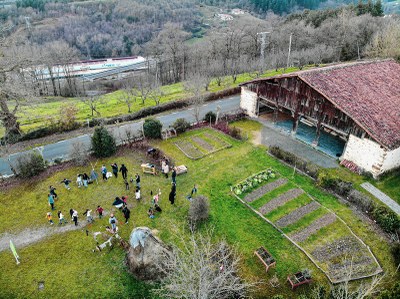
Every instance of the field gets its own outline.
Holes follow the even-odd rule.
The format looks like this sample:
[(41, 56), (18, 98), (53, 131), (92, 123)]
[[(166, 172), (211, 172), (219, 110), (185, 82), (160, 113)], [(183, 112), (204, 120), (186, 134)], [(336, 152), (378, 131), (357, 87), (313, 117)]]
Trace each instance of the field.
[[(17, 113), (20, 123), (21, 129), (24, 133), (50, 125), (53, 118), (56, 120), (60, 118), (60, 110), (67, 105), (74, 105), (78, 110), (76, 117), (77, 122), (84, 122), (93, 118), (89, 107), (76, 98), (48, 97), (41, 97), (34, 102), (26, 103), (22, 102), (21, 107)], [(101, 96), (101, 101), (96, 108), (100, 114), (99, 116), (95, 113), (94, 117), (101, 117), (105, 118), (128, 114), (128, 108), (125, 103), (120, 101), (122, 92), (118, 91)], [(190, 97), (190, 93), (185, 89), (183, 83), (168, 85), (162, 87), (163, 96), (160, 100), (160, 104), (179, 99)], [(219, 87), (214, 79), (209, 86), (209, 92), (214, 92), (237, 86), (241, 83), (251, 80), (255, 78), (252, 74), (240, 74), (234, 84), (231, 77), (224, 77)], [(133, 103), (131, 109), (132, 113), (144, 108), (156, 105), (155, 101), (149, 99), (143, 104), (138, 97)], [(262, 76), (273, 76), (279, 74), (291, 72), (298, 70), (297, 68), (290, 68), (277, 70), (268, 71)], [(4, 135), (4, 128), (0, 125), (0, 137)]]
[[(320, 205), (330, 209), (345, 221), (349, 226), (370, 248), (386, 272), (394, 273), (393, 261), (386, 241), (347, 207), (339, 202), (336, 198), (316, 188), (313, 182), (305, 176), (294, 174), (292, 170), (266, 154), (264, 147), (256, 147), (248, 141), (238, 141), (209, 129), (202, 129), (189, 132), (166, 141), (153, 142), (152, 146), (160, 148), (178, 165), (185, 164), (188, 168), (188, 173), (177, 177), (177, 207), (171, 207), (167, 199), (170, 181), (161, 176), (142, 175), (142, 202), (133, 201), (134, 189), (128, 190), (128, 204), (131, 210), (131, 221), (126, 225), (120, 224), (120, 235), (126, 239), (135, 226), (147, 226), (156, 231), (156, 235), (168, 243), (176, 243), (176, 235), (189, 233), (186, 218), (189, 202), (185, 197), (190, 191), (194, 183), (198, 186), (198, 193), (210, 197), (211, 209), (210, 218), (206, 226), (214, 227), (215, 239), (224, 238), (241, 252), (242, 260), (240, 274), (249, 281), (262, 281), (253, 294), (255, 298), (266, 298), (279, 293), (286, 298), (293, 298), (309, 290), (309, 286), (301, 287), (293, 293), (286, 282), (286, 275), (307, 268), (311, 270), (314, 284), (328, 285), (328, 280), (307, 257), (274, 228), (232, 196), (231, 187), (238, 182), (267, 168), (272, 168), (279, 174), (276, 179), (286, 179), (289, 187), (281, 186), (281, 191), (293, 186), (300, 188), (317, 200)], [(115, 197), (125, 194), (122, 178), (112, 178), (108, 181), (90, 185), (88, 189), (78, 189), (75, 185), (69, 192), (59, 183), (65, 176), (74, 181), (77, 173), (90, 171), (90, 167), (84, 168), (71, 167), (65, 170), (55, 172), (48, 177), (41, 177), (4, 192), (0, 190), (2, 217), (0, 224), (0, 234), (8, 239), (5, 233), (18, 234), (28, 231), (39, 232), (46, 228), (47, 235), (39, 242), (17, 250), (21, 258), (21, 264), (17, 266), (9, 250), (0, 253), (2, 272), (0, 279), (0, 298), (55, 298), (62, 294), (67, 298), (154, 298), (150, 291), (157, 285), (139, 282), (126, 273), (124, 263), (124, 252), (118, 247), (109, 252), (92, 253), (95, 243), (90, 233), (104, 229), (108, 219), (96, 220), (92, 226), (58, 234), (50, 233), (53, 228), (46, 223), (45, 215), (49, 210), (47, 203), (48, 185), (56, 185), (59, 196), (55, 209), (62, 209), (66, 215), (71, 207), (78, 210), (81, 222), (85, 222), (82, 213), (86, 208), (94, 209), (100, 203), (109, 214), (112, 210), (111, 204)], [(175, 142), (202, 136), (213, 135), (232, 145), (230, 148), (215, 152), (196, 160), (190, 159), (177, 149)], [(129, 149), (121, 150), (118, 156), (97, 162), (96, 167), (97, 172), (103, 162), (107, 166), (114, 162), (127, 164), (129, 176), (139, 172), (141, 163), (146, 162), (146, 156)], [(277, 261), (277, 266), (266, 274), (263, 265), (252, 254), (260, 246), (265, 246)], [(150, 191), (161, 189), (161, 205), (163, 212), (150, 220), (146, 213), (150, 203)], [(236, 124), (250, 134), (258, 128), (253, 122), (241, 122)], [(281, 284), (274, 289), (268, 281), (276, 274)], [(279, 211), (272, 211), (268, 216), (275, 220), (281, 219)], [(310, 201), (302, 196), (299, 203), (303, 205)], [(44, 290), (38, 290), (38, 284), (44, 281)], [(123, 216), (117, 210), (117, 218), (122, 222)], [(290, 206), (291, 211), (297, 208), (295, 204)], [(309, 250), (319, 250), (316, 246)], [(89, 236), (84, 232), (89, 229)]]

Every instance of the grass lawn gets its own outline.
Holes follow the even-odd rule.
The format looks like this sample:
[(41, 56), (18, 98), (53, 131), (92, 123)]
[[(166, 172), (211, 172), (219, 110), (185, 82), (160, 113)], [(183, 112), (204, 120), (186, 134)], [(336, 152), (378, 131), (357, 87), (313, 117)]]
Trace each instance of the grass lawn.
[[(394, 273), (393, 263), (388, 244), (346, 206), (340, 203), (332, 196), (316, 188), (309, 178), (296, 174), (292, 177), (293, 171), (265, 153), (263, 147), (256, 147), (249, 142), (237, 141), (208, 129), (187, 132), (179, 138), (188, 138), (203, 132), (216, 134), (233, 146), (196, 160), (189, 159), (173, 145), (176, 139), (155, 142), (151, 145), (161, 148), (177, 165), (186, 164), (189, 173), (177, 177), (177, 208), (171, 207), (167, 199), (170, 186), (170, 181), (161, 176), (141, 175), (142, 194), (144, 199), (138, 203), (133, 200), (135, 190), (128, 191), (128, 203), (131, 209), (131, 221), (126, 225), (120, 224), (120, 235), (127, 239), (135, 226), (147, 226), (157, 231), (157, 236), (167, 243), (176, 243), (177, 234), (188, 235), (186, 220), (189, 203), (185, 198), (195, 183), (198, 187), (198, 194), (209, 196), (211, 205), (210, 218), (207, 225), (214, 227), (215, 239), (224, 238), (242, 254), (241, 274), (245, 279), (262, 281), (253, 296), (257, 298), (267, 298), (280, 293), (286, 298), (294, 298), (310, 289), (309, 285), (292, 292), (286, 282), (286, 275), (305, 268), (311, 269), (315, 284), (327, 284), (327, 279), (300, 251), (271, 226), (244, 206), (230, 194), (230, 186), (261, 170), (271, 167), (307, 192), (344, 219), (349, 225), (371, 248), (386, 271)], [(125, 272), (124, 253), (119, 247), (110, 252), (92, 253), (95, 243), (92, 236), (87, 237), (83, 229), (56, 235), (49, 236), (40, 242), (24, 248), (17, 248), (22, 263), (17, 267), (9, 249), (0, 253), (2, 272), (0, 276), (0, 298), (57, 298), (61, 294), (67, 298), (154, 298), (150, 291), (154, 286), (137, 281)], [(48, 226), (45, 215), (49, 208), (47, 204), (48, 185), (56, 185), (59, 196), (55, 209), (62, 209), (67, 216), (70, 207), (79, 211), (80, 221), (84, 221), (83, 211), (87, 208), (94, 209), (100, 203), (109, 214), (114, 197), (126, 194), (122, 178), (112, 178), (107, 182), (100, 181), (98, 185), (92, 185), (86, 190), (74, 187), (69, 192), (59, 183), (65, 176), (75, 181), (76, 174), (91, 169), (74, 167), (63, 171), (57, 172), (47, 178), (24, 184), (6, 192), (0, 191), (1, 200), (0, 207), (3, 216), (0, 222), (0, 233), (17, 233), (29, 228), (33, 229)], [(146, 161), (146, 157), (131, 150), (127, 150), (116, 157), (98, 161), (96, 168), (98, 172), (102, 162), (107, 166), (114, 162), (127, 164), (130, 176), (139, 171), (140, 164)], [(259, 260), (252, 253), (260, 246), (265, 246), (277, 261), (276, 269), (272, 269), (267, 273)], [(154, 219), (148, 219), (146, 212), (150, 204), (150, 190), (156, 191), (159, 187), (162, 193), (160, 202), (163, 212)], [(106, 216), (88, 228), (90, 232), (103, 230), (108, 220)], [(251, 122), (241, 122), (235, 125), (248, 129), (251, 134), (256, 126)], [(280, 286), (273, 289), (267, 281), (275, 275), (279, 278)], [(38, 281), (45, 281), (45, 290), (38, 291)], [(122, 213), (116, 211), (118, 220), (123, 221)]]
[[(76, 117), (77, 121), (84, 122), (95, 117), (99, 117), (96, 113), (92, 117), (90, 108), (76, 98), (50, 97), (45, 98), (41, 98), (35, 103), (22, 103), (17, 115), (21, 126), (21, 130), (26, 133), (32, 130), (47, 126), (50, 124), (52, 117), (57, 121), (60, 117), (60, 109), (66, 105), (74, 105), (78, 110)], [(128, 114), (128, 109), (125, 103), (120, 101), (122, 93), (121, 91), (116, 91), (105, 95), (101, 97), (101, 101), (97, 106), (97, 110), (103, 118), (111, 117)], [(163, 93), (160, 103), (164, 103), (188, 97), (191, 95), (185, 89), (183, 83), (175, 83), (177, 84), (166, 85), (161, 88)], [(209, 86), (209, 92), (215, 92), (237, 86), (241, 83), (254, 79), (254, 75), (250, 73), (238, 75), (235, 83), (231, 77), (224, 77), (219, 86), (214, 79)], [(132, 113), (144, 108), (153, 106), (157, 103), (149, 99), (143, 104), (138, 97), (133, 103), (131, 109)], [(262, 76), (267, 77), (290, 72), (297, 71), (297, 68), (287, 68), (289, 69), (270, 70), (265, 72)], [(0, 138), (4, 133), (4, 128), (0, 126)]]

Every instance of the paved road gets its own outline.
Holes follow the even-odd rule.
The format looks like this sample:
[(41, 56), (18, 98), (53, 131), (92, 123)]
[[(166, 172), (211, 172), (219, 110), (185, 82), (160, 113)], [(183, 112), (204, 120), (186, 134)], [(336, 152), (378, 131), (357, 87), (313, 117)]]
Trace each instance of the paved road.
[(399, 215), (400, 215), (400, 205), (391, 198), (374, 186), (368, 182), (361, 184), (361, 188), (362, 187), (373, 195), (386, 205), (393, 211)]
[[(8, 176), (13, 174), (7, 161), (10, 160), (12, 165), (14, 165), (19, 156), (35, 150), (41, 152), (45, 160), (52, 161), (58, 158), (67, 159), (74, 143), (79, 142), (90, 148), (91, 136), (87, 134), (81, 136), (36, 148), (28, 151), (12, 154), (6, 157), (0, 157), (0, 176)], [(233, 112), (239, 108), (240, 96), (238, 95), (211, 102), (205, 103), (201, 109), (200, 115), (202, 119), (208, 111), (216, 111), (219, 105), (221, 113)], [(195, 122), (195, 118), (193, 114), (193, 107), (189, 107), (183, 110), (175, 111), (157, 115), (156, 118), (160, 120), (163, 125), (163, 128), (167, 128), (178, 118), (184, 118), (190, 122)], [(134, 122), (111, 128), (112, 132), (116, 138), (117, 143), (121, 143), (121, 139), (126, 139), (126, 132), (127, 130), (135, 134), (141, 130), (143, 121)]]

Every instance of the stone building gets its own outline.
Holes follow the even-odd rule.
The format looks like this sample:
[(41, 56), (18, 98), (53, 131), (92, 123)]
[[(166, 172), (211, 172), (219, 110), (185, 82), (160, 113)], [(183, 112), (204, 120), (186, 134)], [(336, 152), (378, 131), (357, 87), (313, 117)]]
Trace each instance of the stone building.
[(291, 118), (291, 133), (295, 136), (300, 122), (314, 127), (315, 135), (312, 145), (317, 146), (322, 132), (338, 137), (345, 141), (344, 149), (339, 158), (345, 164), (356, 164), (359, 168), (371, 173), (376, 177), (383, 173), (400, 166), (400, 64), (391, 59), (381, 61), (370, 61), (342, 64), (323, 67), (267, 78), (262, 78), (241, 84), (241, 98), (240, 107), (247, 111), (249, 116), (258, 117), (261, 108), (267, 109), (274, 115), (274, 119), (280, 114), (284, 114)]

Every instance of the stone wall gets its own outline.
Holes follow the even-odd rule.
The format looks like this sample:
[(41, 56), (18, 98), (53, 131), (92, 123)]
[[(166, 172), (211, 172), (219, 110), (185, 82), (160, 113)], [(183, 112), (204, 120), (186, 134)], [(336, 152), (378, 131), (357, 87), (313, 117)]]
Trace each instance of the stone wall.
[(385, 158), (382, 168), (382, 171), (386, 172), (394, 168), (400, 167), (400, 147), (392, 151), (388, 151)]
[(257, 104), (258, 98), (256, 93), (251, 91), (247, 88), (243, 86), (242, 85), (241, 92), (240, 108), (244, 109), (249, 116), (252, 117), (257, 117)]

